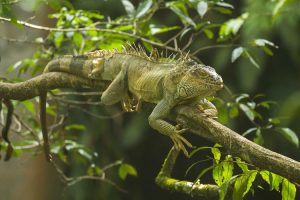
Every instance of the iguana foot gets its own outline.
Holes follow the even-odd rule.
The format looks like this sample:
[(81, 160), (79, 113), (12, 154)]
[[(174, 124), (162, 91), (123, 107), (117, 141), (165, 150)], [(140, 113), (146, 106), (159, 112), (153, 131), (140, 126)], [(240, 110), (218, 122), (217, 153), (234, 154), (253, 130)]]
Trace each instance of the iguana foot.
[(179, 129), (181, 130), (176, 130), (174, 134), (170, 135), (171, 140), (173, 141), (174, 145), (177, 150), (182, 150), (186, 157), (187, 155), (188, 157), (188, 153), (185, 147), (185, 145), (191, 148), (192, 147), (194, 146), (181, 135), (181, 134), (187, 130), (188, 129)]
[[(127, 95), (123, 98), (122, 102), (122, 106), (126, 113), (127, 112), (136, 112), (140, 111), (141, 103), (141, 102), (140, 98), (133, 97), (129, 97), (129, 95)], [(136, 101), (138, 102), (134, 105), (133, 101), (134, 102)]]
[(206, 109), (202, 107), (204, 106), (198, 105), (198, 108), (203, 116), (206, 117), (216, 119), (217, 117), (217, 110), (215, 109), (210, 108)]

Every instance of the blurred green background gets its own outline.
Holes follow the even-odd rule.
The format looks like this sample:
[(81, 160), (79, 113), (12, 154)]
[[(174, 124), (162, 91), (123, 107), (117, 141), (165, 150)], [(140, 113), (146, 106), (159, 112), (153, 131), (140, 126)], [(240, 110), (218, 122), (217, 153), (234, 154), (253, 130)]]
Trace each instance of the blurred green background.
[[(125, 113), (109, 119), (99, 119), (84, 113), (77, 109), (68, 109), (68, 123), (83, 124), (87, 127), (85, 131), (70, 131), (69, 133), (79, 138), (81, 143), (86, 145), (98, 153), (96, 164), (100, 166), (105, 166), (117, 160), (122, 160), (134, 166), (138, 173), (137, 177), (130, 176), (124, 181), (120, 180), (114, 167), (105, 175), (129, 192), (127, 193), (120, 192), (110, 185), (103, 182), (87, 180), (68, 187), (59, 181), (59, 177), (52, 166), (45, 162), (43, 154), (39, 154), (35, 156), (24, 154), (7, 162), (0, 162), (0, 200), (10, 200), (21, 199), (25, 200), (54, 199), (90, 200), (103, 199), (129, 199), (133, 200), (142, 199), (146, 200), (155, 199), (193, 199), (187, 196), (162, 190), (155, 184), (154, 180), (168, 151), (172, 145), (170, 140), (150, 128), (147, 119), (154, 105), (144, 103), (141, 113)], [(272, 42), (280, 48), (273, 48), (273, 56), (267, 55), (262, 51), (255, 51), (254, 57), (260, 68), (255, 67), (247, 58), (239, 58), (235, 63), (230, 62), (233, 46), (222, 48), (209, 48), (196, 54), (197, 58), (207, 65), (213, 66), (223, 78), (225, 84), (233, 94), (247, 93), (252, 97), (257, 94), (264, 94), (266, 99), (278, 102), (270, 111), (262, 111), (265, 116), (280, 116), (282, 125), (291, 129), (300, 136), (300, 33), (300, 5), (298, 1), (291, 1), (284, 6), (276, 17), (272, 17), (275, 3), (280, 2), (264, 0), (260, 1), (242, 0), (244, 1), (225, 1), (233, 4), (235, 8), (230, 16), (213, 12), (206, 13), (205, 18), (213, 23), (223, 23), (228, 19), (237, 17), (246, 12), (251, 13), (233, 42), (239, 46), (249, 46), (249, 41), (258, 38), (264, 38)], [(16, 77), (16, 73), (6, 74), (6, 69), (11, 65), (20, 60), (31, 56), (36, 49), (35, 44), (8, 41), (6, 37), (32, 40), (37, 37), (45, 37), (47, 32), (30, 29), (21, 28), (5, 23), (0, 23), (0, 76), (8, 78)], [(36, 16), (28, 22), (50, 27), (55, 26), (55, 21), (48, 19), (47, 15), (54, 12), (44, 1), (32, 0), (22, 0), (11, 8), (17, 19), (24, 20)], [(74, 8), (99, 12), (104, 15), (114, 19), (127, 14), (120, 0), (95, 1), (91, 0), (81, 1), (70, 1)], [(262, 133), (264, 138), (264, 146), (299, 161), (300, 157), (299, 148), (295, 147), (278, 135), (267, 131)], [(182, 154), (175, 168), (175, 177), (186, 179), (194, 177), (204, 165), (195, 170), (188, 177), (184, 177), (184, 172), (195, 160), (205, 158), (205, 152), (198, 157), (188, 161)], [(178, 17), (169, 10), (162, 9), (151, 18), (152, 22), (165, 24), (183, 26)], [(230, 119), (227, 125), (241, 134), (254, 125), (244, 115), (234, 119)], [(77, 176), (85, 173), (86, 169), (85, 165), (74, 159), (68, 164), (62, 165), (68, 176)], [(84, 106), (90, 111), (101, 116), (111, 116), (121, 112), (120, 105), (108, 107)], [(259, 188), (255, 190), (255, 196), (248, 195), (246, 199), (282, 199), (279, 193), (269, 191), (266, 186), (264, 190)], [(192, 51), (205, 46), (215, 45), (217, 43), (204, 36), (196, 35), (189, 49)], [(187, 133), (187, 139), (197, 146), (210, 146), (214, 144)], [(165, 41), (174, 35), (174, 31), (160, 35), (161, 40)], [(229, 94), (224, 90), (216, 95), (226, 100)], [(179, 43), (178, 47), (183, 47), (187, 41), (184, 37)], [(209, 172), (203, 182), (212, 180)], [(133, 5), (138, 5), (139, 1), (132, 1)], [(65, 108), (61, 108), (60, 112), (66, 112)], [(24, 79), (31, 77), (25, 74)]]

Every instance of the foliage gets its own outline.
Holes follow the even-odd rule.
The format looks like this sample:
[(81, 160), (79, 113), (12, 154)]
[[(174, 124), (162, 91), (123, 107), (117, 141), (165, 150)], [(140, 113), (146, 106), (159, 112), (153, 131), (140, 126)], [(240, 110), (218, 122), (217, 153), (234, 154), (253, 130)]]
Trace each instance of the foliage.
[[(37, 10), (43, 4), (52, 8), (53, 12), (48, 18), (55, 20), (56, 24), (54, 28), (48, 28), (49, 33), (46, 38), (38, 37), (33, 41), (38, 45), (36, 53), (31, 57), (18, 62), (6, 68), (8, 73), (17, 72), (20, 77), (25, 74), (35, 75), (41, 72), (47, 61), (58, 55), (71, 54), (78, 55), (97, 49), (121, 49), (125, 43), (134, 43), (142, 45), (149, 53), (154, 46), (163, 52), (166, 48), (171, 53), (179, 54), (189, 52), (191, 57), (197, 60), (202, 60), (201, 51), (213, 48), (228, 48), (231, 53), (225, 60), (235, 63), (244, 58), (255, 67), (259, 68), (263, 63), (258, 60), (262, 52), (268, 56), (273, 56), (278, 46), (264, 34), (243, 40), (239, 40), (244, 30), (243, 28), (253, 20), (256, 14), (253, 10), (246, 10), (239, 14), (232, 3), (216, 0), (211, 1), (199, 0), (174, 0), (170, 1), (152, 0), (143, 0), (136, 4), (128, 0), (121, 0), (124, 9), (122, 15), (112, 19), (99, 11), (93, 11), (74, 9), (73, 5), (67, 1), (49, 0), (51, 1), (38, 1), (33, 8)], [(95, 101), (95, 96), (60, 97), (62, 91), (57, 90), (50, 93), (47, 114), (52, 117), (54, 123), (50, 126), (52, 142), (51, 150), (64, 164), (80, 163), (85, 167), (85, 174), (92, 176), (101, 176), (104, 172), (103, 167), (98, 164), (99, 154), (82, 141), (80, 136), (91, 130), (79, 122), (66, 122), (68, 110), (61, 107), (71, 107), (73, 102), (84, 102)], [(229, 186), (233, 183), (233, 199), (242, 199), (247, 193), (255, 188), (255, 180), (261, 178), (270, 185), (270, 190), (281, 191), (283, 199), (295, 199), (295, 186), (286, 179), (265, 170), (249, 169), (247, 164), (237, 158), (221, 153), (219, 145), (212, 147), (201, 147), (193, 151), (190, 156), (204, 149), (211, 149), (213, 156), (213, 164), (199, 173), (197, 179), (201, 179), (206, 173), (212, 171), (212, 176), (215, 182), (221, 189), (221, 199), (225, 198)], [(283, 125), (281, 117), (268, 117), (277, 103), (266, 100), (260, 94), (252, 97), (248, 94), (229, 95), (225, 96), (226, 100), (217, 97), (212, 100), (219, 110), (219, 121), (226, 124), (232, 119), (245, 116), (252, 126), (248, 127), (243, 134), (245, 137), (254, 134), (253, 140), (260, 145), (264, 145), (264, 134), (278, 134), (296, 148), (299, 148), (299, 140), (296, 133), (291, 129)], [(36, 115), (38, 100), (34, 99), (29, 101), (15, 102), (15, 106), (21, 115), (28, 116), (23, 120), (16, 115), (15, 133), (20, 137), (13, 142), (14, 150), (14, 156), (19, 156), (24, 152), (30, 152), (35, 153), (40, 150), (41, 142), (41, 134), (38, 119)], [(271, 14), (267, 21), (275, 24), (280, 19), (286, 8), (292, 8), (296, 1), (279, 0), (268, 2)], [(0, 3), (0, 15), (10, 17), (12, 23), (24, 31), (24, 26), (19, 23), (15, 14), (12, 9), (14, 2), (9, 0), (5, 0)], [(118, 176), (123, 180), (129, 175), (137, 176), (137, 170), (131, 165), (119, 162)], [(234, 175), (234, 169), (239, 169), (241, 173)], [(165, 16), (166, 11), (170, 20), (162, 20)], [(6, 144), (2, 142), (3, 149), (1, 151), (5, 150)], [(187, 172), (198, 164), (194, 163)], [(91, 109), (85, 109), (89, 114)], [(20, 81), (12, 79), (8, 81)]]
[[(227, 193), (230, 187), (233, 187), (232, 198), (234, 200), (242, 200), (251, 190), (254, 195), (254, 188), (257, 187), (263, 188), (254, 181), (262, 179), (269, 185), (270, 191), (275, 190), (279, 192), (281, 191), (282, 199), (295, 199), (296, 193), (296, 188), (294, 184), (290, 182), (286, 179), (278, 175), (268, 171), (256, 169), (255, 167), (248, 164), (237, 157), (234, 158), (230, 155), (222, 155), (221, 150), (221, 146), (217, 144), (213, 147), (203, 147), (197, 148), (191, 152), (190, 157), (194, 156), (198, 154), (203, 150), (210, 149), (213, 156), (213, 165), (206, 169), (201, 170), (195, 181), (201, 181), (201, 177), (209, 170), (212, 170), (212, 174), (214, 182), (220, 187), (220, 200), (224, 200), (228, 195)], [(200, 163), (199, 161), (190, 166), (186, 173), (187, 173), (194, 167)], [(235, 170), (240, 172), (236, 175), (234, 175)], [(250, 167), (255, 169), (249, 169)]]

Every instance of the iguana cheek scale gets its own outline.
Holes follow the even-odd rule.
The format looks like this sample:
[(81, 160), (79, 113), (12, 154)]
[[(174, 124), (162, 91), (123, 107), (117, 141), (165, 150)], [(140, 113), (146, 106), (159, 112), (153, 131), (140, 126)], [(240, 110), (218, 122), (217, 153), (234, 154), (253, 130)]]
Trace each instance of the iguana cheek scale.
[[(129, 112), (135, 111), (139, 109), (141, 101), (149, 102), (156, 104), (148, 119), (150, 126), (161, 133), (170, 137), (174, 143), (175, 147), (182, 150), (186, 155), (188, 154), (184, 145), (193, 146), (181, 135), (186, 129), (178, 129), (173, 125), (165, 120), (172, 108), (177, 105), (185, 103), (199, 105), (199, 109), (206, 115), (210, 117), (216, 117), (217, 111), (213, 104), (206, 100), (205, 98), (223, 87), (223, 82), (221, 77), (217, 74), (213, 68), (195, 62), (188, 58), (183, 58), (176, 61), (173, 59), (161, 59), (149, 56), (141, 49), (138, 50), (130, 46), (121, 51), (98, 50), (81, 56), (72, 56), (68, 55), (57, 58), (49, 62), (43, 73), (52, 72), (63, 72), (94, 80), (102, 80), (111, 81), (110, 85), (103, 93), (101, 97), (101, 102), (106, 105), (111, 105), (121, 101), (124, 109)], [(138, 102), (137, 105), (132, 105), (132, 96)]]

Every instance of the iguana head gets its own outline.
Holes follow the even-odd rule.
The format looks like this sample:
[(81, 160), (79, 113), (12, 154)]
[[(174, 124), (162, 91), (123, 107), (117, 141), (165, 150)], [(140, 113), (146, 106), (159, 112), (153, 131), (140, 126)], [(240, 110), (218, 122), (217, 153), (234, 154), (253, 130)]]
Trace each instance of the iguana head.
[(220, 75), (216, 73), (216, 71), (211, 67), (200, 64), (194, 63), (192, 65), (190, 64), (185, 67), (187, 67), (184, 75), (180, 81), (177, 90), (179, 97), (184, 98), (190, 98), (198, 96), (200, 97), (204, 97), (208, 96), (212, 94), (216, 91), (221, 89), (223, 86), (223, 81)]

